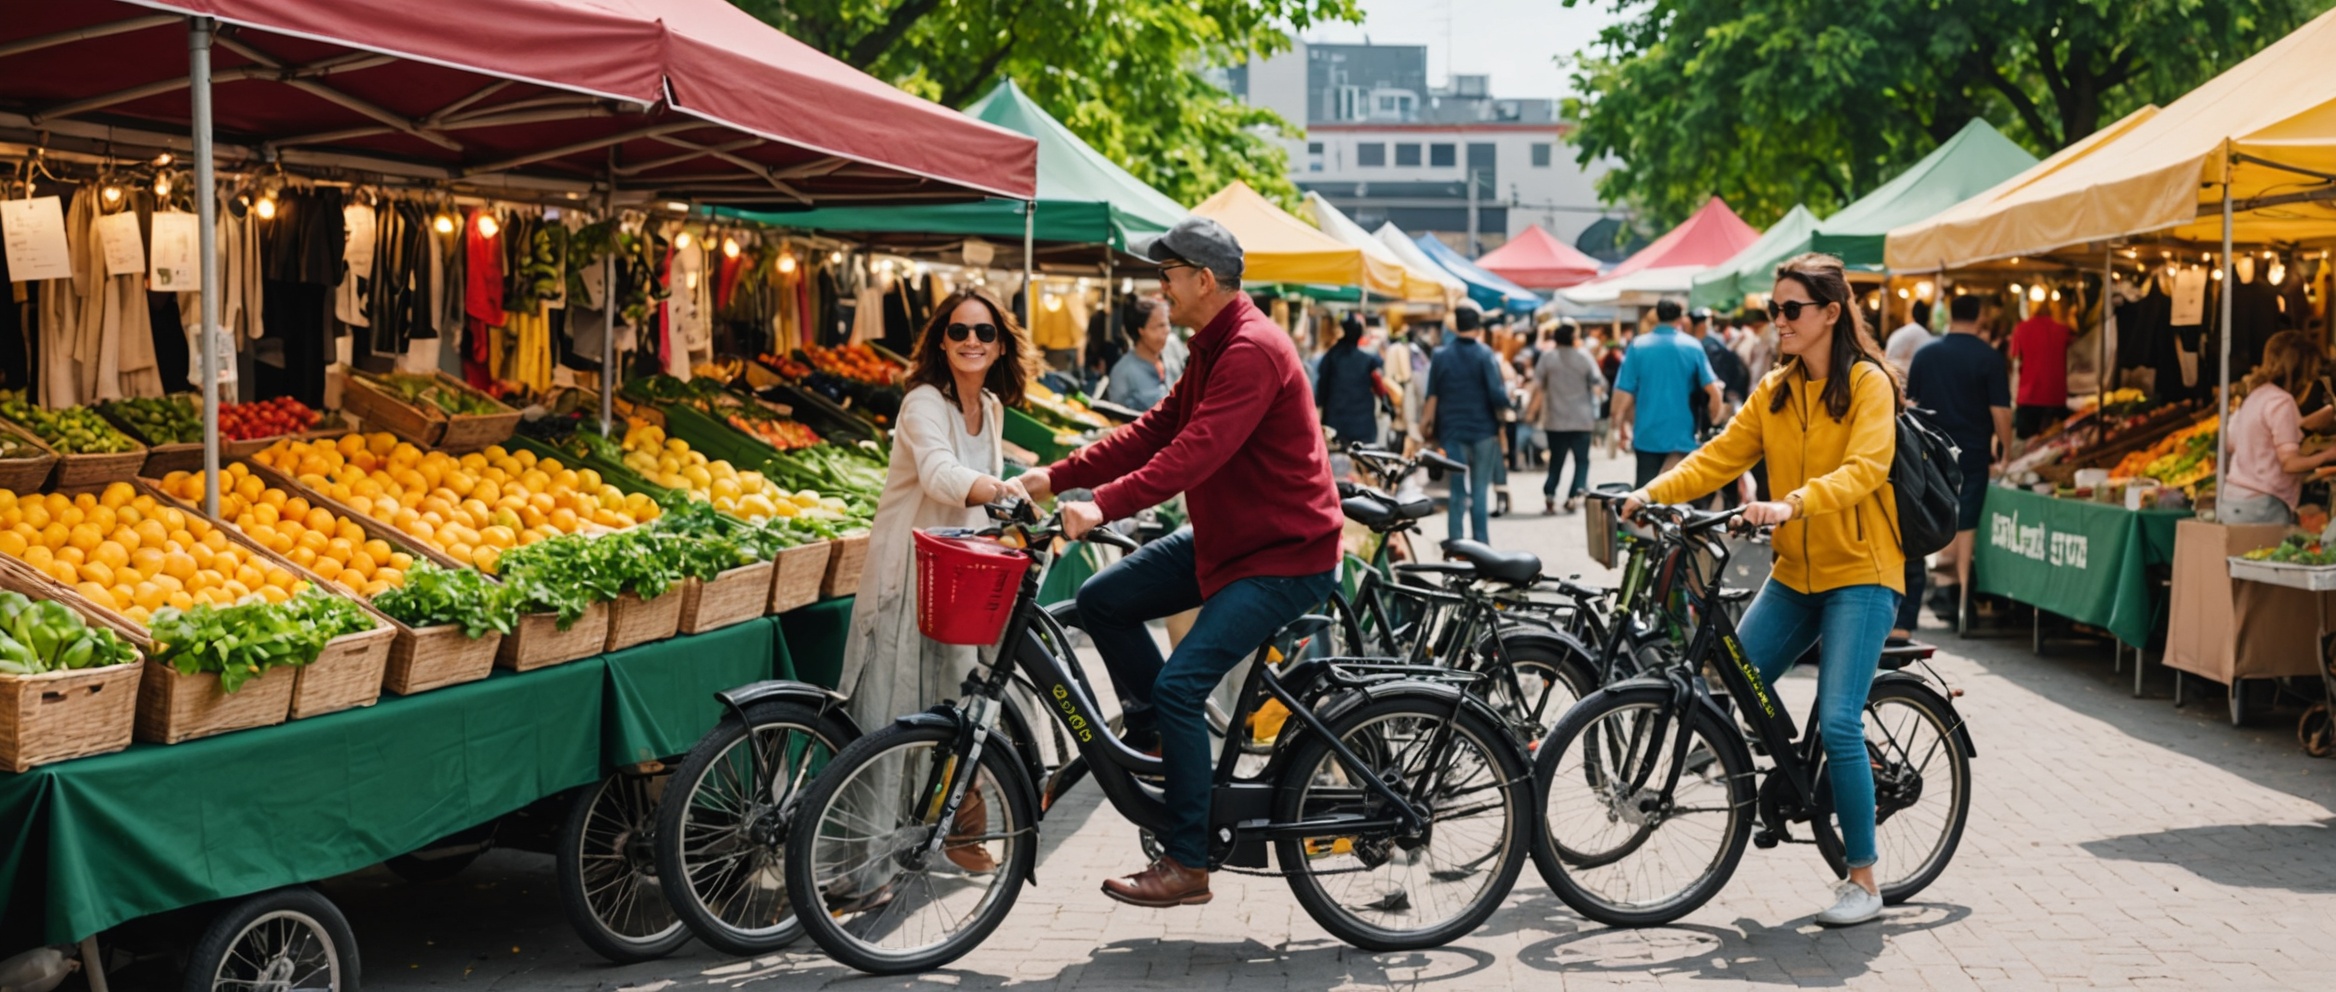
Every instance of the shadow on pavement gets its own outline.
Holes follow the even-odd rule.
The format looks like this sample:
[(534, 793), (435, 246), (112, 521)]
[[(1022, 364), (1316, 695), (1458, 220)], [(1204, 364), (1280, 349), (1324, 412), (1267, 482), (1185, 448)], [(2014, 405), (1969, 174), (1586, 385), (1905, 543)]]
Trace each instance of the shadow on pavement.
[(1700, 979), (1816, 987), (1838, 987), (1868, 972), (1893, 938), (1951, 925), (1972, 915), (1970, 908), (1953, 904), (1915, 902), (1887, 909), (1878, 922), (1841, 929), (1820, 929), (1806, 916), (1776, 927), (1740, 918), (1734, 928), (1697, 924), (1684, 924), (1635, 930), (1589, 926), (1527, 946), (1517, 956), (1519, 963), (1540, 970), (1581, 977), (1609, 975), (1660, 979), (1675, 975)]
[(2317, 894), (2336, 893), (2336, 865), (2329, 860), (2329, 852), (2336, 851), (2336, 818), (2317, 824), (2233, 824), (2183, 828), (2106, 838), (2079, 844), (2086, 852), (2101, 858), (2179, 866), (2216, 885)]

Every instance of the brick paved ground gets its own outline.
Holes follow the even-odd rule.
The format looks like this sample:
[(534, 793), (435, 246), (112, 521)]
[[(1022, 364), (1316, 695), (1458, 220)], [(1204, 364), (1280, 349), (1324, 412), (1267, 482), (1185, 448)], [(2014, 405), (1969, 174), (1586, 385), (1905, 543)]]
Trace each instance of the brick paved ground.
[[(499, 850), (453, 881), (410, 886), (377, 869), (329, 882), (325, 888), (354, 918), (370, 989), (882, 989), (904, 987), (1220, 990), (1670, 988), (2314, 988), (2336, 982), (2336, 762), (2308, 760), (2293, 746), (2293, 709), (2266, 716), (2255, 730), (2228, 727), (2217, 691), (2179, 712), (2169, 704), (2170, 676), (2152, 674), (2154, 698), (2135, 700), (2098, 644), (2055, 640), (2043, 658), (2029, 654), (2025, 628), (2012, 637), (1965, 641), (1939, 630), (1942, 673), (1969, 693), (1961, 703), (1980, 747), (1970, 828), (1952, 868), (1917, 901), (1861, 928), (1824, 932), (1809, 922), (1830, 881), (1810, 848), (1749, 852), (1731, 887), (1673, 928), (1619, 932), (1586, 923), (1553, 898), (1529, 865), (1512, 900), (1480, 932), (1441, 951), (1370, 955), (1331, 941), (1275, 880), (1218, 875), (1212, 906), (1159, 912), (1116, 905), (1095, 890), (1099, 878), (1140, 866), (1132, 828), (1085, 787), (1049, 816), (1039, 880), (988, 944), (944, 972), (915, 979), (866, 979), (828, 962), (813, 947), (737, 961), (693, 943), (667, 960), (622, 968), (602, 964), (569, 933), (559, 914), (548, 857)], [(1580, 520), (1538, 517), (1538, 474), (1515, 487), (1522, 516), (1495, 521), (1495, 544), (1537, 551), (1553, 562), (1580, 561)], [(1798, 713), (1814, 684), (1804, 673), (1782, 687)], [(1606, 462), (1599, 474), (1623, 477), (1628, 467)]]

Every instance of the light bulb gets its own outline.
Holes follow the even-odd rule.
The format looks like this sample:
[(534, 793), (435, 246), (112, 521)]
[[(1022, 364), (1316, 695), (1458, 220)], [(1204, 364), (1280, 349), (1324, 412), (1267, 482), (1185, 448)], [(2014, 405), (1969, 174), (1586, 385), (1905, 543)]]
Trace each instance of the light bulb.
[(1900, 287), (1896, 292), (1897, 297), (1902, 300), (1911, 299), (1913, 294), (1908, 288)]
[(273, 219), (277, 211), (276, 200), (271, 196), (264, 196), (254, 204), (254, 210), (259, 217), (264, 220)]
[(2060, 290), (2055, 289), (2050, 292), (2050, 299), (2055, 302), (2062, 300), (2062, 294)]
[(742, 250), (740, 244), (733, 238), (725, 238), (722, 245), (722, 253), (727, 258), (737, 258)]
[(2015, 256), (2010, 259), (2010, 263), (2014, 265), (2020, 264), (2021, 260), (2019, 256)]
[(434, 218), (433, 225), (436, 232), (442, 235), (451, 235), (457, 227), (453, 217), (445, 213), (440, 213)]
[(2031, 302), (2043, 302), (2046, 298), (2046, 288), (2040, 284), (2029, 288), (2029, 298)]
[(1043, 298), (1045, 308), (1050, 312), (1059, 312), (1062, 308), (1062, 301), (1060, 297), (1052, 293), (1046, 293)]
[(830, 253), (829, 258), (830, 263), (834, 265), (840, 265), (844, 259), (844, 253), (840, 250), (835, 250)]
[(2015, 297), (2022, 296), (2024, 292), (2022, 284), (2017, 283), (2012, 283), (2009, 287), (2011, 294)]
[(695, 271), (686, 273), (685, 284), (686, 289), (693, 291), (697, 289), (699, 284), (699, 273)]
[(166, 168), (174, 162), (174, 156), (170, 153), (164, 152), (157, 155), (152, 162), (153, 166), (157, 168)]
[(1918, 297), (1925, 300), (1932, 299), (1936, 291), (1934, 283), (1928, 280), (1918, 281), (1914, 291)]
[(479, 216), (477, 223), (478, 233), (485, 238), (495, 238), (499, 232), (500, 225), (493, 214), (482, 212)]
[(782, 253), (777, 264), (778, 271), (784, 274), (795, 272), (798, 263), (791, 251)]
[(2286, 272), (2284, 264), (2278, 260), (2274, 260), (2269, 268), (2267, 276), (2271, 285), (2277, 286), (2283, 282)]
[(153, 185), (153, 191), (156, 197), (165, 199), (169, 196), (172, 189), (172, 184), (167, 173), (156, 174)]
[(113, 185), (109, 185), (103, 188), (102, 194), (105, 201), (109, 204), (118, 203), (121, 199), (123, 195), (121, 188)]
[(2224, 278), (2222, 268), (2216, 267), (2211, 272), (2211, 278), (2219, 282)]
[(673, 242), (674, 246), (677, 250), (688, 250), (692, 239), (690, 234), (686, 231), (682, 231), (676, 235)]

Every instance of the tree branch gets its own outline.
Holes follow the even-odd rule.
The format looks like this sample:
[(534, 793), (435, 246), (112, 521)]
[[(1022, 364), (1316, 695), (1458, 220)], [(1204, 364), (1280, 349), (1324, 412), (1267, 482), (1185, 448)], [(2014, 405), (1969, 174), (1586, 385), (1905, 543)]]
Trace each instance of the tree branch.
[(940, 0), (906, 0), (891, 11), (884, 25), (853, 41), (840, 56), (848, 64), (861, 68), (871, 65), (911, 30), (919, 20), (939, 6)]
[(2003, 96), (2020, 116), (2024, 124), (2040, 139), (2055, 149), (2065, 146), (2057, 131), (2049, 126), (2033, 100), (2014, 83), (2003, 75), (2000, 71), (1990, 64), (1981, 75), (1981, 79)]
[(1016, 48), (1012, 29), (1028, 6), (1029, 0), (1019, 0), (1003, 24), (1001, 34), (1006, 40), (1000, 43), (981, 61), (973, 72), (955, 86), (947, 88), (938, 102), (945, 106), (959, 107), (989, 85), (1005, 58)]

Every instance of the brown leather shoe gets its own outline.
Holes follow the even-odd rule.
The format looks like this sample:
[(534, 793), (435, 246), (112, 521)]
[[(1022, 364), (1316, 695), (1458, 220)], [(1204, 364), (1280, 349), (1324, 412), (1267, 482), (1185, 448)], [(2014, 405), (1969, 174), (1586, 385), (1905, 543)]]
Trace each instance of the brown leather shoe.
[(1211, 900), (1208, 871), (1186, 867), (1164, 855), (1143, 871), (1127, 877), (1108, 879), (1102, 883), (1102, 892), (1115, 900), (1135, 906), (1158, 908), (1205, 904)]
[(952, 820), (952, 832), (945, 840), (943, 854), (957, 867), (974, 874), (987, 874), (997, 870), (997, 862), (982, 840), (959, 838), (980, 838), (988, 831), (985, 797), (978, 787), (969, 790)]

